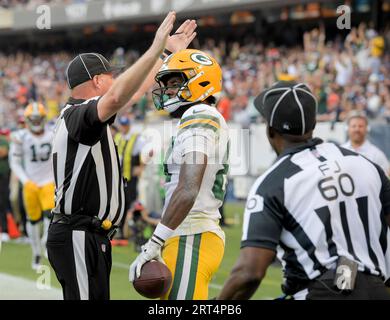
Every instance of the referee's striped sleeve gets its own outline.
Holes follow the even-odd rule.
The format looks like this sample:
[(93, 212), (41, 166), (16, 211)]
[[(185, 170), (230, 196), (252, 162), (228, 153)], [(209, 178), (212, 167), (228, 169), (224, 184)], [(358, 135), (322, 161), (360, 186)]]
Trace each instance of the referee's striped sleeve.
[(383, 211), (385, 215), (390, 215), (390, 181), (383, 170), (380, 166), (376, 165), (376, 167), (379, 173), (381, 179), (382, 185), (380, 196), (381, 201), (382, 203)]
[(246, 247), (258, 247), (270, 249), (275, 251), (279, 243), (280, 237), (283, 227), (283, 213), (279, 211), (277, 201), (275, 198), (267, 196), (264, 197), (257, 193), (256, 194), (248, 198), (244, 215), (244, 220), (246, 220), (244, 224), (243, 236), (241, 244), (241, 248)]

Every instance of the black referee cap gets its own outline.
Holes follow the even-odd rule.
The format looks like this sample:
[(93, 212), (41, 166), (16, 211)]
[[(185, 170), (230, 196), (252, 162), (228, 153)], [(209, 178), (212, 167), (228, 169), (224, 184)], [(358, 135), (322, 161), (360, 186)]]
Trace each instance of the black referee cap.
[(295, 135), (303, 135), (315, 128), (317, 109), (317, 100), (307, 85), (301, 83), (297, 83), (293, 81), (281, 81), (276, 83), (270, 88), (262, 92), (255, 98), (254, 103), (255, 107), (265, 119), (270, 126), (281, 133)]
[(93, 76), (104, 73), (110, 73), (121, 69), (121, 67), (115, 67), (111, 66), (107, 59), (103, 55), (96, 53), (84, 53), (77, 55), (74, 59), (70, 61), (66, 70), (66, 76), (68, 85), (71, 90), (78, 85), (87, 81), (93, 78)]

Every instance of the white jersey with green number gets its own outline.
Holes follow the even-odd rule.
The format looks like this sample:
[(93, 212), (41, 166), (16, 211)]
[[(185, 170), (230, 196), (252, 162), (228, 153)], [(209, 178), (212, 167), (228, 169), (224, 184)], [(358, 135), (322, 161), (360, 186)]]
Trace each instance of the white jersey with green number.
[(183, 222), (178, 227), (175, 231), (174, 236), (196, 234), (209, 231), (215, 233), (224, 240), (224, 234), (219, 225), (220, 214), (219, 209), (223, 202), (225, 194), (227, 181), (229, 144), (228, 127), (224, 119), (215, 107), (203, 104), (199, 104), (191, 107), (184, 113), (177, 125), (177, 132), (172, 138), (171, 142), (165, 157), (164, 169), (166, 177), (166, 196), (163, 214), (164, 214), (169, 203), (172, 195), (178, 185), (180, 169), (184, 155), (191, 152), (200, 152), (207, 155), (207, 166), (203, 178), (199, 193), (192, 208)]
[(23, 184), (28, 180), (32, 181), (39, 186), (54, 182), (54, 178), (51, 157), (53, 135), (53, 131), (47, 126), (41, 135), (32, 134), (28, 129), (21, 129), (12, 133), (11, 137), (10, 152), (10, 166), (18, 178)]

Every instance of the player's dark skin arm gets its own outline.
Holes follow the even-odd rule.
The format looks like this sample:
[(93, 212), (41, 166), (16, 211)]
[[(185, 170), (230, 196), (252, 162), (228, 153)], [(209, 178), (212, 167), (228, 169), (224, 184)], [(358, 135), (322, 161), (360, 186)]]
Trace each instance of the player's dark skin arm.
[(385, 215), (385, 219), (390, 229), (390, 212), (389, 212)]
[(177, 228), (183, 221), (194, 204), (199, 192), (207, 165), (207, 157), (205, 154), (198, 152), (192, 152), (185, 155), (180, 170), (178, 185), (173, 193), (165, 213), (161, 221), (162, 224), (173, 230)]
[(274, 259), (276, 254), (273, 250), (263, 248), (251, 247), (246, 247), (240, 250), (240, 255), (231, 273), (220, 294), (217, 298), (217, 300), (239, 300), (250, 299), (257, 289), (265, 275), (267, 269)]

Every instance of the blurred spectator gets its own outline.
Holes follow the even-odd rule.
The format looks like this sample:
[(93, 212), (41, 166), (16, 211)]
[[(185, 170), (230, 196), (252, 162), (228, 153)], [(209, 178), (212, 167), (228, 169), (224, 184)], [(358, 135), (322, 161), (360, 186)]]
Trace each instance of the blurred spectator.
[(389, 162), (385, 154), (378, 148), (368, 141), (367, 136), (369, 128), (368, 124), (368, 120), (364, 113), (354, 112), (349, 117), (347, 121), (348, 129), (348, 141), (342, 145), (343, 147), (351, 150), (363, 155), (364, 156), (381, 167), (387, 175), (390, 175), (390, 169)]
[[(345, 39), (338, 38), (334, 41), (326, 41), (325, 28), (321, 26), (303, 34), (303, 46), (288, 47), (278, 47), (272, 44), (266, 45), (262, 42), (262, 38), (245, 38), (242, 42), (205, 38), (203, 44), (195, 43), (199, 49), (212, 53), (219, 61), (223, 70), (224, 92), (221, 96), (218, 108), (227, 120), (238, 122), (246, 127), (251, 123), (259, 121), (257, 114), (252, 112), (253, 107), (251, 101), (256, 94), (276, 81), (292, 79), (308, 83), (318, 98), (318, 121), (344, 121), (350, 111), (357, 110), (366, 112), (370, 119), (383, 119), (390, 122), (389, 100), (390, 76), (390, 50), (385, 50), (386, 40), (390, 42), (390, 25), (381, 34), (362, 23), (357, 27), (352, 29)], [(55, 117), (68, 96), (68, 88), (63, 75), (71, 56), (66, 52), (42, 53), (35, 56), (21, 52), (10, 55), (0, 54), (0, 125), (6, 125), (12, 129), (16, 127), (18, 117), (30, 99), (35, 99), (48, 105), (50, 118)], [(136, 120), (152, 119), (164, 115), (155, 111), (150, 93), (133, 106), (129, 106)], [(139, 56), (140, 52), (134, 49), (126, 50), (121, 46), (111, 51), (111, 58), (116, 65), (131, 65)], [(14, 3), (10, 0), (0, 0), (0, 3)]]
[(125, 226), (126, 226), (126, 230), (124, 234), (126, 238), (131, 238), (134, 242), (135, 247), (135, 251), (141, 252), (141, 246), (146, 243), (153, 233), (155, 228), (161, 219), (161, 215), (156, 212), (149, 212), (139, 201), (135, 201), (128, 213), (127, 214)]
[[(123, 177), (126, 181), (125, 186), (125, 210), (128, 211), (138, 196), (138, 182), (144, 168), (144, 164), (141, 158), (141, 153), (146, 143), (145, 139), (131, 124), (132, 120), (127, 116), (124, 115), (119, 118), (119, 132), (114, 136), (114, 140), (117, 147), (119, 157), (121, 164), (121, 168)], [(124, 230), (125, 216), (120, 224), (117, 236), (123, 239)]]
[(372, 73), (377, 74), (379, 73), (380, 65), (381, 67), (381, 62), (380, 58), (382, 57), (385, 45), (384, 39), (380, 34), (379, 36), (375, 30), (369, 30), (372, 31), (368, 33), (369, 42), (370, 48), (370, 55), (371, 55), (369, 64), (371, 69)]
[(224, 95), (219, 101), (217, 105), (217, 107), (219, 111), (225, 119), (227, 121), (229, 121), (231, 118), (231, 101), (228, 95)]
[(345, 55), (337, 55), (335, 58), (335, 68), (337, 73), (336, 78), (336, 83), (340, 86), (344, 86), (350, 83), (352, 75), (353, 69), (352, 62), (348, 56), (348, 55), (343, 54)]

